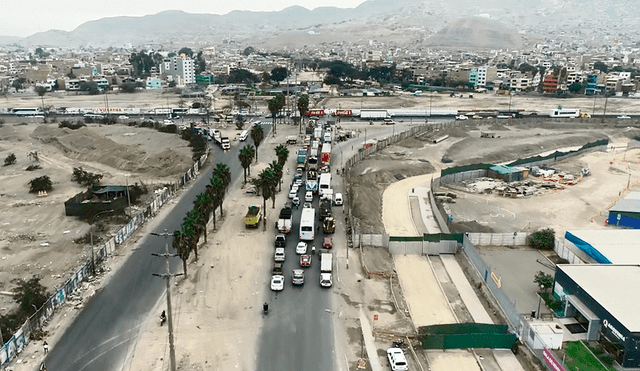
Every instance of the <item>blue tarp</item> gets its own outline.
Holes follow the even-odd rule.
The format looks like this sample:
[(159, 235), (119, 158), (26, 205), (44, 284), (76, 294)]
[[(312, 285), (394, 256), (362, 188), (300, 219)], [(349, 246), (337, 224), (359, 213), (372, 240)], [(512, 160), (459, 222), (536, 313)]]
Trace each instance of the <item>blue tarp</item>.
[(604, 264), (612, 264), (612, 262), (610, 261), (595, 248), (588, 243), (582, 240), (571, 233), (568, 230), (565, 234), (565, 239), (571, 242), (576, 245), (579, 249), (583, 251), (589, 256), (594, 259), (597, 263)]

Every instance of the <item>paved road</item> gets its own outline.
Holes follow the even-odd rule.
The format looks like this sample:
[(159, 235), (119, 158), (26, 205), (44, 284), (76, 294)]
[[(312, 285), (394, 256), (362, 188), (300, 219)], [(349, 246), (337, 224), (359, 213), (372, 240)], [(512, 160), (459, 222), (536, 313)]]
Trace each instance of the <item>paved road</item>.
[[(136, 249), (109, 282), (91, 298), (73, 323), (62, 336), (45, 360), (48, 370), (65, 371), (99, 370), (103, 371), (120, 370), (132, 350), (139, 332), (139, 325), (150, 316), (156, 317), (160, 314), (151, 312), (165, 292), (165, 284), (163, 280), (151, 274), (165, 272), (165, 259), (153, 257), (151, 253), (160, 253), (164, 251), (165, 241), (162, 237), (145, 236), (140, 241)], [(191, 208), (197, 194), (201, 193), (209, 181), (215, 163), (222, 162), (229, 166), (232, 176), (232, 184), (242, 178), (242, 169), (238, 160), (239, 149), (246, 143), (252, 143), (250, 138), (247, 142), (234, 143), (228, 152), (224, 153), (217, 147), (212, 147), (209, 162), (181, 199), (158, 225), (156, 232), (161, 232), (165, 229), (170, 232), (177, 230), (186, 213)], [(178, 257), (171, 260), (171, 272), (181, 272), (181, 263)], [(267, 124), (265, 132), (269, 132), (272, 128)], [(172, 238), (167, 238), (169, 244)]]
[[(319, 285), (320, 267), (318, 256), (324, 235), (321, 226), (313, 242), (308, 242), (309, 250), (314, 243), (316, 247), (316, 253), (312, 257), (311, 267), (305, 268), (305, 282), (303, 286), (295, 286), (291, 283), (292, 269), (300, 268), (299, 257), (294, 250), (298, 242), (299, 225), (302, 209), (302, 205), (297, 209), (293, 208), (293, 219), (291, 233), (287, 235), (286, 258), (284, 265), (285, 289), (279, 293), (272, 292), (269, 301), (269, 310), (259, 342), (258, 369), (264, 371), (298, 370), (303, 371), (323, 371), (337, 369), (334, 348), (331, 288), (323, 288)], [(316, 213), (316, 224), (318, 226), (319, 196), (315, 195), (313, 203)], [(299, 191), (299, 197), (304, 201), (304, 184)], [(283, 186), (283, 193), (289, 194), (286, 182)], [(276, 233), (274, 225), (267, 225), (270, 229)], [(275, 249), (273, 245), (264, 248)], [(276, 203), (277, 208), (284, 206)], [(293, 150), (290, 156), (296, 156)], [(338, 208), (334, 206), (334, 215)], [(336, 264), (334, 255), (334, 273)], [(334, 276), (334, 286), (337, 278)]]

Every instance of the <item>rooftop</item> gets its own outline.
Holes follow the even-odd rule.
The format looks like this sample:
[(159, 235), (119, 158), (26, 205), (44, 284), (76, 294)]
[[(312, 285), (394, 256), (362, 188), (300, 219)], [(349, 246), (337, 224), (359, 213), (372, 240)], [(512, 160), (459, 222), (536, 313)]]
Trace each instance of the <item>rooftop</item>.
[(640, 192), (631, 192), (623, 198), (616, 204), (610, 208), (610, 212), (631, 212), (640, 213)]
[(575, 230), (567, 231), (583, 241), (595, 249), (613, 264), (640, 264), (640, 247), (637, 242), (640, 241), (640, 230), (628, 229), (611, 229), (607, 230)]
[(621, 323), (626, 329), (632, 332), (640, 332), (640, 318), (637, 314), (640, 307), (640, 265), (587, 264), (563, 264), (556, 267), (561, 270), (569, 277), (578, 284), (585, 293), (590, 296)]

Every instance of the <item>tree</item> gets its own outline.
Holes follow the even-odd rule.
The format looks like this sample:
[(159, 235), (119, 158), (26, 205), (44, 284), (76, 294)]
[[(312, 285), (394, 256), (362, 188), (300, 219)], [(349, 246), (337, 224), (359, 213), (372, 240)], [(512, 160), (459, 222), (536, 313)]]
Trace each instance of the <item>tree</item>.
[(17, 161), (16, 155), (14, 153), (10, 153), (5, 159), (4, 162), (4, 166), (7, 166), (15, 164)]
[[(210, 187), (212, 198), (214, 201), (215, 205), (220, 207), (221, 215), (222, 217), (222, 206), (223, 202), (222, 201), (224, 196), (225, 190), (225, 186), (223, 180), (214, 173), (210, 179)], [(214, 221), (215, 219), (215, 212), (214, 214)]]
[(251, 138), (253, 139), (256, 149), (255, 153), (256, 157), (256, 162), (258, 159), (258, 149), (261, 143), (264, 138), (264, 131), (261, 125), (255, 125), (252, 129), (251, 134)]
[(541, 250), (553, 250), (554, 246), (555, 233), (553, 229), (548, 228), (546, 229), (539, 230), (533, 233), (530, 237), (530, 243), (533, 248)]
[(242, 166), (244, 170), (244, 184), (247, 180), (247, 172), (249, 169), (249, 176), (250, 174), (250, 166), (253, 160), (255, 149), (253, 146), (246, 144), (240, 151), (238, 156)]
[(229, 168), (226, 164), (221, 163), (217, 163), (216, 167), (213, 171), (213, 175), (221, 180), (222, 184), (222, 188), (219, 190), (220, 194), (219, 202), (220, 212), (221, 216), (223, 216), (222, 201), (226, 192), (231, 180), (231, 174)]
[(186, 243), (189, 250), (194, 252), (196, 262), (198, 259), (198, 253), (197, 246), (199, 238), (200, 233), (203, 229), (202, 216), (198, 209), (191, 209), (186, 215), (182, 223), (187, 225), (187, 229), (192, 233), (187, 233), (187, 238)]
[(542, 271), (539, 271), (535, 274), (533, 282), (539, 287), (540, 287), (545, 291), (551, 288), (553, 284), (554, 280), (554, 279), (551, 275), (547, 274)]
[(289, 150), (288, 149), (285, 145), (281, 144), (275, 148), (278, 164), (283, 167), (286, 163), (289, 154)]
[[(275, 176), (274, 182), (278, 185), (279, 189), (280, 192), (281, 190), (281, 186), (282, 182), (281, 182), (283, 174), (283, 167), (274, 160), (269, 165), (269, 166), (273, 171), (273, 172)], [(273, 203), (272, 208), (275, 208), (275, 191), (272, 195), (272, 199)]]
[(77, 168), (73, 168), (73, 172), (71, 180), (76, 182), (81, 185), (92, 186), (98, 184), (103, 177), (103, 174), (96, 174), (88, 172), (82, 169), (82, 166)]
[(278, 82), (278, 83), (286, 79), (288, 75), (288, 69), (285, 67), (276, 67), (271, 70), (271, 80)]
[(569, 87), (569, 91), (573, 93), (577, 93), (581, 91), (582, 90), (582, 86), (580, 83), (576, 82), (574, 83), (572, 83)]
[(211, 209), (214, 202), (206, 191), (205, 192), (198, 194), (194, 202), (194, 208), (200, 212), (201, 216), (201, 220), (204, 224), (202, 228), (204, 233), (204, 242), (207, 243), (207, 234), (206, 225), (208, 222), (211, 213)]
[(272, 118), (272, 122), (274, 126), (274, 132), (275, 130), (275, 122), (277, 113), (279, 110), (278, 103), (275, 97), (268, 101), (268, 109), (271, 113)]
[(178, 51), (178, 55), (184, 54), (189, 57), (191, 58), (193, 55), (193, 50), (187, 47), (183, 47)]
[(47, 91), (43, 86), (36, 86), (36, 92), (40, 97), (44, 96)]
[(40, 278), (34, 275), (30, 280), (16, 279), (12, 281), (16, 286), (13, 289), (14, 296), (13, 297), (14, 301), (18, 304), (21, 312), (30, 315), (36, 312), (35, 308), (39, 308), (47, 302), (49, 296), (46, 292), (46, 288), (40, 284)]
[(608, 66), (603, 62), (599, 61), (594, 63), (594, 69), (601, 71), (603, 73), (607, 73), (609, 70)]
[(242, 55), (247, 56), (248, 56), (254, 53), (255, 51), (256, 50), (252, 47), (251, 46), (247, 47), (243, 50)]
[(89, 92), (89, 94), (94, 95), (98, 93), (99, 92), (99, 88), (96, 82), (92, 81), (81, 81), (79, 85), (79, 89), (80, 91)]
[(26, 82), (26, 79), (22, 77), (14, 79), (11, 86), (15, 88), (16, 90), (23, 89)]
[(304, 95), (300, 96), (297, 103), (297, 107), (300, 113), (300, 133), (302, 133), (302, 127), (303, 123), (302, 118), (306, 116), (308, 112), (309, 108), (309, 100), (308, 95), (304, 94)]
[(53, 188), (52, 187), (52, 182), (49, 177), (50, 176), (45, 175), (40, 177), (32, 179), (29, 183), (30, 187), (29, 193), (37, 193), (42, 191), (46, 192), (50, 192)]
[[(256, 182), (259, 187), (263, 197), (263, 215), (266, 213), (266, 200), (272, 197), (275, 192), (275, 174), (271, 168), (266, 168), (260, 173), (258, 178)], [(266, 231), (266, 217), (263, 216), (263, 226), (263, 230)]]
[(181, 226), (182, 230), (178, 231), (178, 230), (174, 231), (174, 237), (172, 242), (172, 246), (176, 251), (178, 255), (181, 259), (183, 264), (183, 273), (186, 277), (187, 273), (187, 261), (190, 255), (190, 251), (187, 243), (188, 237), (185, 230), (186, 227), (183, 223)]
[(229, 83), (244, 83), (251, 84), (255, 82), (259, 81), (257, 76), (251, 72), (245, 69), (235, 69), (230, 72), (229, 77)]

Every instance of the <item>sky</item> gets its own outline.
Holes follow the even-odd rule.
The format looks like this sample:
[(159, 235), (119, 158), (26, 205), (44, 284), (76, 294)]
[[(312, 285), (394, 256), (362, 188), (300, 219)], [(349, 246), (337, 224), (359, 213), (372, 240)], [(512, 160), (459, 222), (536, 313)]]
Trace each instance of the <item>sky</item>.
[(89, 21), (107, 17), (124, 16), (142, 16), (157, 13), (168, 10), (180, 10), (191, 13), (225, 14), (234, 10), (269, 11), (278, 11), (294, 5), (299, 5), (311, 10), (318, 7), (331, 6), (342, 8), (353, 8), (364, 2), (364, 0), (214, 0), (185, 0), (181, 1), (169, 0), (118, 0), (98, 1), (76, 0), (4, 0), (0, 14), (0, 36), (13, 36), (26, 37), (38, 32), (45, 32), (53, 29), (71, 31), (83, 23)]

